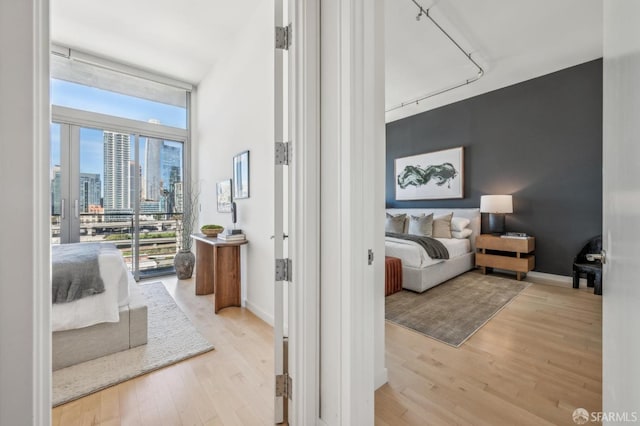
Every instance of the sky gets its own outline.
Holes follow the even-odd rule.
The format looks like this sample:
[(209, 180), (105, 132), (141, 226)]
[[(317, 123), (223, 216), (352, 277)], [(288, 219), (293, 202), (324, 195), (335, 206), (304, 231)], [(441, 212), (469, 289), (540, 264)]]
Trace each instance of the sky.
[(163, 125), (186, 129), (186, 112), (185, 108), (169, 105), (82, 85), (52, 78), (50, 91), (52, 104), (88, 111), (137, 120), (146, 122), (151, 119), (159, 120)]

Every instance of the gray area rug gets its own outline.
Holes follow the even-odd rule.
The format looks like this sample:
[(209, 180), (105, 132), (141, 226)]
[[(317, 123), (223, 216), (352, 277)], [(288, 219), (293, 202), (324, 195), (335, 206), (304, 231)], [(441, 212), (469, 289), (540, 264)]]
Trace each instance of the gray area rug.
[(53, 372), (53, 384), (52, 401), (54, 407), (143, 374), (211, 350), (213, 346), (201, 335), (175, 302), (160, 281), (139, 286), (140, 290), (147, 301), (148, 309), (148, 343), (145, 345), (58, 370)]
[(462, 344), (529, 285), (524, 282), (471, 272), (467, 272), (420, 294), (405, 290), (386, 297), (385, 304), (385, 316), (387, 320), (458, 348)]

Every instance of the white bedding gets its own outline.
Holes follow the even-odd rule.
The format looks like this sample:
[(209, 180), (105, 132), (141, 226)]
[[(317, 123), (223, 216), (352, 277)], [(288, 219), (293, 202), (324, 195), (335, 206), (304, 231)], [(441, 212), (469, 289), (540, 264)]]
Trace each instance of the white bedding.
[[(385, 242), (385, 255), (400, 258), (404, 267), (422, 268), (443, 262), (445, 261), (441, 259), (433, 259), (429, 257), (425, 249), (418, 244), (412, 241), (401, 239), (386, 237)], [(471, 245), (469, 239), (451, 239), (437, 238), (435, 239), (443, 243), (448, 250), (450, 259), (463, 255), (471, 251)]]
[(127, 304), (129, 300), (129, 285), (134, 279), (127, 269), (120, 252), (113, 252), (107, 251), (99, 254), (98, 260), (101, 277), (105, 285), (105, 292), (66, 303), (57, 303), (52, 305), (52, 331), (60, 331), (81, 328), (104, 322), (119, 322), (119, 307)]

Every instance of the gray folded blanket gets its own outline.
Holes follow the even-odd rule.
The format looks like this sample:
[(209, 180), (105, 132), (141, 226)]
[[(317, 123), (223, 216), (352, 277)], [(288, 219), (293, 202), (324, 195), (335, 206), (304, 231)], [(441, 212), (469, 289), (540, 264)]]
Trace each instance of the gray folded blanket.
[(52, 303), (67, 303), (85, 297), (104, 292), (105, 286), (100, 274), (98, 258), (101, 249), (114, 247), (112, 245), (105, 247), (100, 243), (82, 243), (78, 244), (65, 244), (52, 246)]
[(449, 254), (448, 250), (444, 244), (434, 238), (423, 236), (419, 236), (411, 234), (407, 234), (386, 232), (386, 236), (389, 237), (413, 241), (417, 243), (426, 250), (427, 254), (433, 259), (449, 259)]

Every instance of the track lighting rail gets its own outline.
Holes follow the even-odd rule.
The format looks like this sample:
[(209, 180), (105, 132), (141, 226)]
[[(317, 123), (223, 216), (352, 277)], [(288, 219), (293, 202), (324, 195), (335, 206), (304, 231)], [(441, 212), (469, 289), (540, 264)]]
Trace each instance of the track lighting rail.
[(471, 53), (465, 51), (460, 45), (430, 14), (430, 9), (425, 9), (415, 0), (410, 1), (415, 4), (418, 9), (418, 15), (415, 17), (418, 22), (422, 16), (426, 16), (456, 47), (477, 69), (477, 73), (474, 77), (467, 79), (462, 82), (429, 93), (416, 98), (396, 105), (384, 111), (388, 112), (402, 108), (408, 105), (417, 104), (422, 101), (429, 98), (449, 91), (472, 83), (480, 79), (484, 74), (483, 68), (472, 58)]

